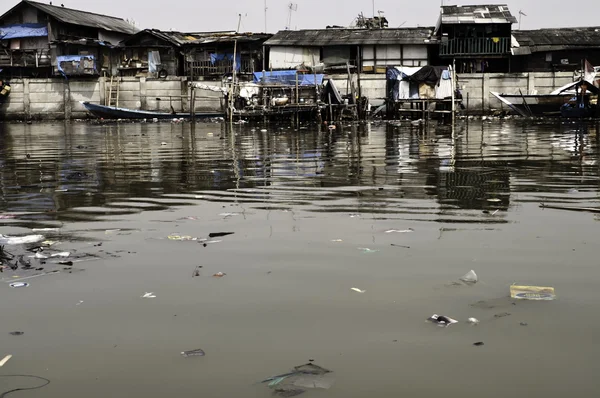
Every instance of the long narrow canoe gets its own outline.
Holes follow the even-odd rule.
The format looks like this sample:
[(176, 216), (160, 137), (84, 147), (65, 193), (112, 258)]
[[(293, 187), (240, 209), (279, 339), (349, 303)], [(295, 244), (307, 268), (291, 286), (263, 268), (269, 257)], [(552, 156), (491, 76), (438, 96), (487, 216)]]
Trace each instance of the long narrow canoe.
[[(150, 111), (138, 110), (93, 104), (88, 102), (81, 102), (84, 107), (93, 115), (99, 118), (108, 119), (169, 119), (182, 118), (187, 119), (191, 118), (191, 113), (170, 113)], [(197, 112), (194, 116), (198, 119), (214, 118), (219, 117), (224, 117), (224, 113), (212, 112)]]

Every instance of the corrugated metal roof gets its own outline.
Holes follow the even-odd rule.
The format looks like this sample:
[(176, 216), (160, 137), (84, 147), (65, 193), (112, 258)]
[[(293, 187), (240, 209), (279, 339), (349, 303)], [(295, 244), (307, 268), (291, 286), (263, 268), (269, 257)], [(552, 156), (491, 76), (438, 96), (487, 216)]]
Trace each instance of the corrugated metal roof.
[(213, 43), (224, 43), (238, 41), (238, 43), (242, 42), (259, 41), (265, 41), (273, 35), (267, 34), (241, 33), (231, 32), (216, 32), (186, 33), (171, 31), (162, 31), (155, 29), (146, 29), (127, 39), (120, 43), (121, 46), (126, 46), (130, 43), (134, 42), (139, 35), (149, 34), (172, 45), (177, 47), (185, 45), (199, 45)]
[(310, 30), (287, 30), (278, 32), (270, 39), (265, 42), (265, 45), (272, 46), (325, 46), (387, 44), (425, 44), (430, 38), (434, 28), (400, 28), (398, 29), (378, 29), (374, 30), (362, 29), (332, 29)]
[(444, 24), (481, 23), (491, 24), (516, 23), (517, 19), (510, 12), (506, 4), (502, 4), (498, 5), (476, 5), (454, 6), (441, 6), (441, 23)]
[(547, 51), (575, 48), (600, 48), (600, 27), (581, 27), (579, 28), (565, 28), (512, 31), (513, 36), (517, 41), (520, 47), (529, 47), (532, 52)]
[(28, 0), (22, 1), (48, 14), (54, 18), (64, 23), (84, 26), (122, 33), (131, 34), (135, 33), (139, 30), (121, 18), (92, 13), (83, 11), (36, 2)]

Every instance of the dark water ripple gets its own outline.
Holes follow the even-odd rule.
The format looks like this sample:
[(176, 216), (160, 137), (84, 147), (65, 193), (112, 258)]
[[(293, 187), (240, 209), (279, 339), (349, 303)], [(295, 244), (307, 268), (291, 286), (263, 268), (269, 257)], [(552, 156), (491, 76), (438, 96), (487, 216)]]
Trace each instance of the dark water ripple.
[[(459, 125), (453, 134), (448, 128), (432, 128), (425, 132), (417, 128), (379, 125), (343, 127), (335, 131), (320, 131), (316, 126), (300, 129), (272, 127), (265, 133), (259, 128), (235, 126), (231, 132), (222, 124), (199, 124), (193, 132), (188, 124), (135, 124), (103, 125), (50, 123), (46, 124), (0, 124), (0, 210), (5, 214), (19, 214), (19, 219), (31, 222), (95, 220), (103, 217), (161, 210), (208, 201), (226, 204), (243, 204), (252, 209), (285, 210), (298, 208), (315, 213), (367, 214), (373, 218), (395, 218), (457, 223), (500, 223), (504, 218), (490, 218), (482, 210), (503, 212), (520, 203), (544, 203), (592, 207), (597, 205), (599, 180), (598, 161), (599, 138), (597, 125), (555, 124), (528, 125), (517, 121), (485, 121)], [(16, 221), (0, 220), (5, 224)]]

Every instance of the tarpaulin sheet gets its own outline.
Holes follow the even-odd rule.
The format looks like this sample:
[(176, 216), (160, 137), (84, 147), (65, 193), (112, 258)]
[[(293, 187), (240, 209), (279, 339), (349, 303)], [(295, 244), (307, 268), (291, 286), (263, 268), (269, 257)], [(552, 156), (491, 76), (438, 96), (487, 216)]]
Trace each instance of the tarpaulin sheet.
[(0, 40), (7, 40), (20, 38), (37, 37), (43, 37), (48, 36), (47, 26), (44, 24), (40, 24), (30, 23), (28, 24), (21, 24), (4, 26), (0, 27)]
[[(296, 70), (287, 70), (285, 71), (257, 72), (254, 73), (254, 82), (257, 83), (278, 84), (291, 85), (296, 85)], [(298, 73), (298, 86), (315, 86), (315, 74), (306, 74)], [(324, 74), (316, 74), (316, 84), (320, 86), (323, 82)]]
[[(211, 63), (215, 66), (216, 62), (223, 61), (229, 61), (233, 62), (234, 57), (233, 54), (228, 54), (212, 53), (214, 54), (210, 54)], [(240, 71), (241, 59), (241, 54), (237, 54), (236, 57), (236, 71)]]
[(57, 56), (57, 67), (60, 73), (64, 75), (71, 75), (92, 74), (96, 72), (95, 58), (91, 55), (69, 55), (65, 56)]

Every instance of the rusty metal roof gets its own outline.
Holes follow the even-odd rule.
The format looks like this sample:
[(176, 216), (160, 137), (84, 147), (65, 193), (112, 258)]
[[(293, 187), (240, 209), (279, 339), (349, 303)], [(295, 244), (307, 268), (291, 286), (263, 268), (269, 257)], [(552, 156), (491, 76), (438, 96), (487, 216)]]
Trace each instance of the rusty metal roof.
[(119, 46), (128, 46), (144, 35), (150, 35), (171, 45), (177, 47), (185, 45), (199, 45), (217, 43), (233, 43), (236, 39), (238, 42), (265, 41), (273, 35), (268, 34), (238, 33), (229, 31), (217, 32), (199, 32), (187, 33), (172, 31), (163, 31), (155, 29), (147, 29), (141, 31), (121, 42)]
[(476, 5), (454, 6), (441, 6), (441, 24), (471, 24), (475, 23), (494, 24), (517, 23), (517, 19), (510, 12), (506, 4), (502, 4), (498, 5)]
[(431, 36), (433, 28), (425, 28), (373, 29), (375, 30), (363, 29), (340, 29), (336, 28), (332, 29), (308, 30), (287, 30), (278, 32), (271, 38), (265, 42), (265, 45), (272, 46), (319, 46), (369, 45), (392, 44), (423, 44), (427, 43)]
[(596, 48), (600, 48), (600, 27), (581, 27), (577, 28), (561, 28), (549, 29), (527, 30), (517, 30), (512, 32), (513, 36), (518, 43), (520, 48), (529, 47), (531, 52), (550, 51), (569, 49)]
[(0, 19), (21, 5), (26, 4), (35, 8), (51, 16), (60, 22), (105, 30), (110, 31), (128, 34), (134, 34), (139, 30), (121, 18), (92, 13), (63, 7), (46, 4), (28, 0), (24, 0), (3, 15)]

